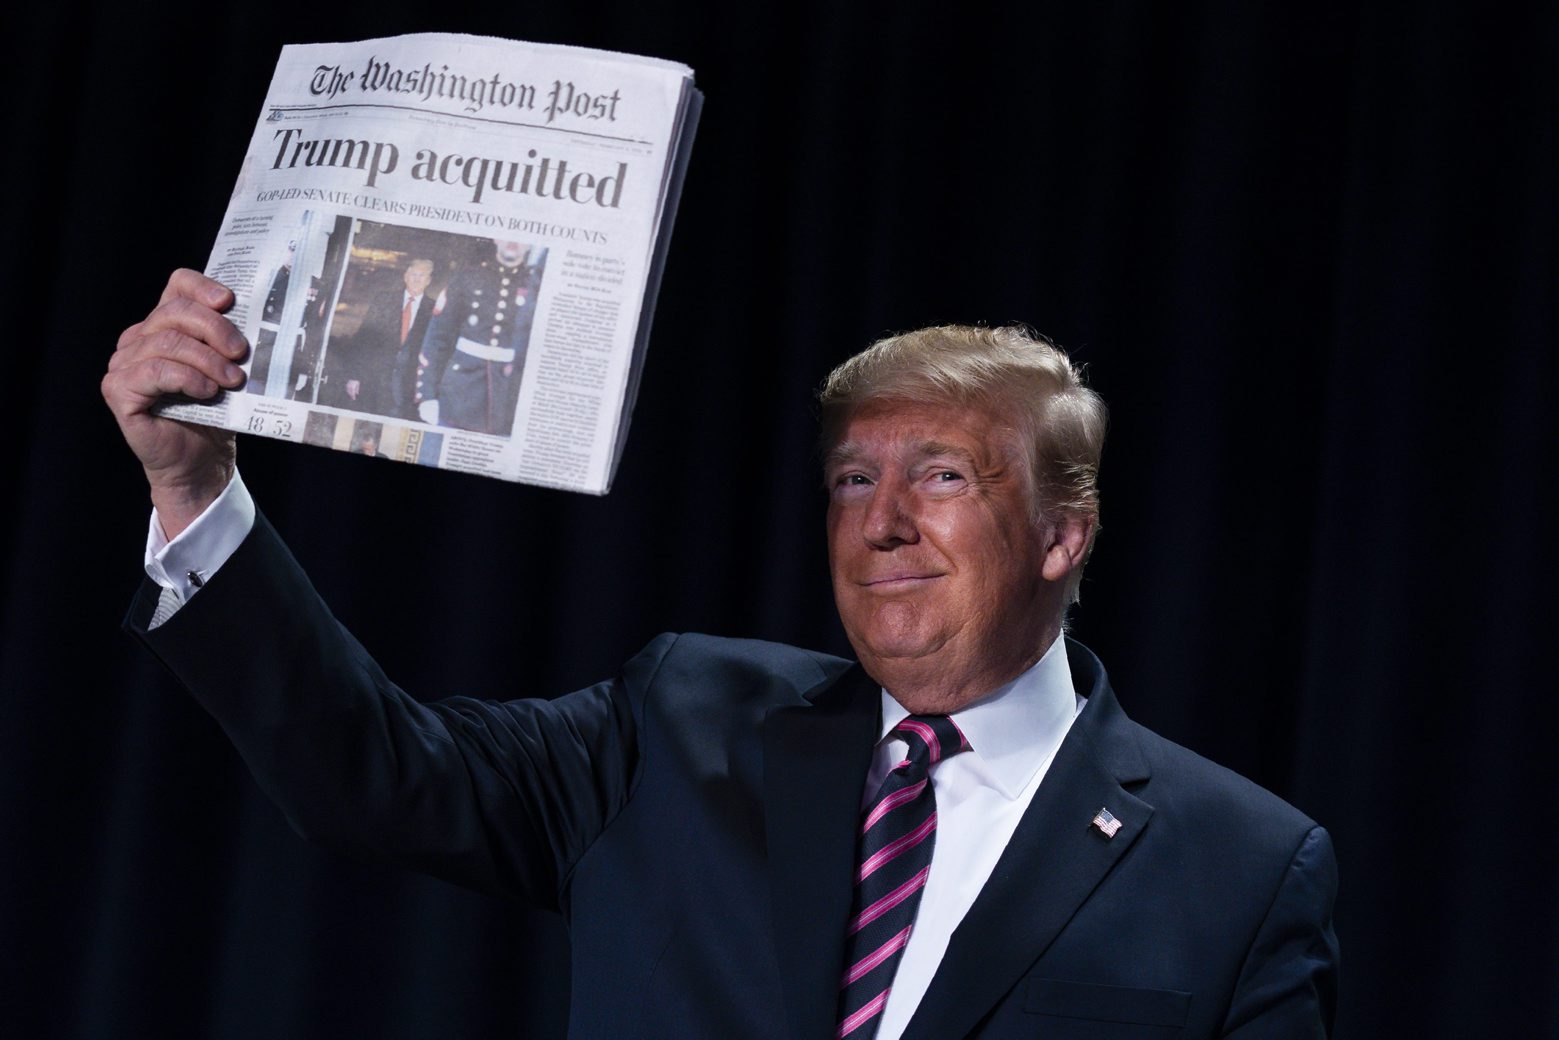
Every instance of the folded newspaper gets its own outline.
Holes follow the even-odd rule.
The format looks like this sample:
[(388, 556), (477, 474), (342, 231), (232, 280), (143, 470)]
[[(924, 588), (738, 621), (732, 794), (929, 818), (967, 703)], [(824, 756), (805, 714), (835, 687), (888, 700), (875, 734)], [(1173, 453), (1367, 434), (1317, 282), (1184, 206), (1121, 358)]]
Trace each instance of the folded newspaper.
[(352, 43), (284, 47), (206, 273), (232, 288), (238, 300), (229, 315), (252, 344), (245, 385), (208, 403), (170, 402), (161, 413), (182, 420), (413, 463), (596, 494), (607, 492), (623, 447), (640, 376), (669, 235), (701, 101), (689, 68), (673, 62), (601, 51), (449, 34), (422, 34)]

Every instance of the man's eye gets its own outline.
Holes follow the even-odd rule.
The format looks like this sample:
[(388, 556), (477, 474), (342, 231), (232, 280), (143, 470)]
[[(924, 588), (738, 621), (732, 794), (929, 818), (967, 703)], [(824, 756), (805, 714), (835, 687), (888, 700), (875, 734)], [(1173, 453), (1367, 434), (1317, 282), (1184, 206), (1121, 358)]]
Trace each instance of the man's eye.
[(949, 471), (943, 470), (934, 474), (934, 480), (941, 482), (958, 481), (963, 479), (962, 475), (954, 471)]
[(857, 473), (849, 473), (840, 477), (836, 482), (840, 486), (864, 486), (870, 483), (869, 479), (863, 474)]

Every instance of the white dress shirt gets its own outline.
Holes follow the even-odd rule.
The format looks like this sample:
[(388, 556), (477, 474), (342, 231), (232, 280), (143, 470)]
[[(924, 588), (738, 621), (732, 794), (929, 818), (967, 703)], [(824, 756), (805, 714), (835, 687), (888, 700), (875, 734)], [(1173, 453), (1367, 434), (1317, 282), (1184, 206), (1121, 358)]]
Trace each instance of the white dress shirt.
[[(1063, 638), (1058, 637), (1037, 663), (1017, 678), (952, 717), (971, 749), (941, 761), (931, 772), (938, 819), (931, 871), (883, 1013), (877, 1040), (897, 1040), (928, 988), (953, 933), (986, 883), (1084, 702), (1073, 687)], [(196, 521), (169, 542), (154, 511), (151, 519), (145, 565), (148, 575), (164, 590), (151, 627), (163, 622), (221, 567), (253, 527), (256, 506), (237, 473), (227, 488)], [(907, 743), (888, 734), (909, 713), (883, 689), (880, 735), (863, 794), (863, 805), (870, 802), (890, 769), (907, 755)]]
[(147, 575), (163, 590), (149, 627), (154, 628), (163, 623), (220, 569), (252, 529), (255, 517), (255, 504), (237, 471), (217, 499), (179, 535), (169, 541), (154, 507), (150, 520), (144, 565)]
[[(894, 977), (877, 1036), (878, 1040), (898, 1040), (928, 988), (952, 935), (987, 881), (1084, 702), (1073, 688), (1064, 642), (1059, 636), (1038, 662), (1022, 675), (952, 717), (971, 749), (943, 760), (930, 771), (938, 818), (931, 869), (909, 938)], [(888, 771), (907, 756), (908, 744), (888, 734), (909, 712), (884, 690), (882, 696), (882, 732), (865, 785), (863, 806), (871, 801)]]

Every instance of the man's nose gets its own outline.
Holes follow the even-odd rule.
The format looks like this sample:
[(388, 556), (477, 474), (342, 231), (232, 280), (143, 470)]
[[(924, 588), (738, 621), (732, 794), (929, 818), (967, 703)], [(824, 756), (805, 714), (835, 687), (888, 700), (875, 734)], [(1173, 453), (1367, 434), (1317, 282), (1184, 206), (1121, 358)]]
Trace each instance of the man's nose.
[(899, 481), (881, 481), (874, 487), (863, 525), (863, 534), (866, 541), (875, 548), (888, 549), (918, 541), (918, 531), (914, 522), (907, 488)]

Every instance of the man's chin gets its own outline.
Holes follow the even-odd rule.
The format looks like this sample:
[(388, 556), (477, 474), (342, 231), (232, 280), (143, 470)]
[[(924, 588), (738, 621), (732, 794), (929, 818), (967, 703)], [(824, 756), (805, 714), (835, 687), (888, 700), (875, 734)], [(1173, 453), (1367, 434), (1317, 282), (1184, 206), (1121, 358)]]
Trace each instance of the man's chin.
[(856, 639), (852, 637), (852, 645), (862, 663), (873, 676), (882, 679), (878, 672), (913, 672), (936, 666), (945, 649), (945, 641), (918, 635), (899, 635), (890, 638)]

